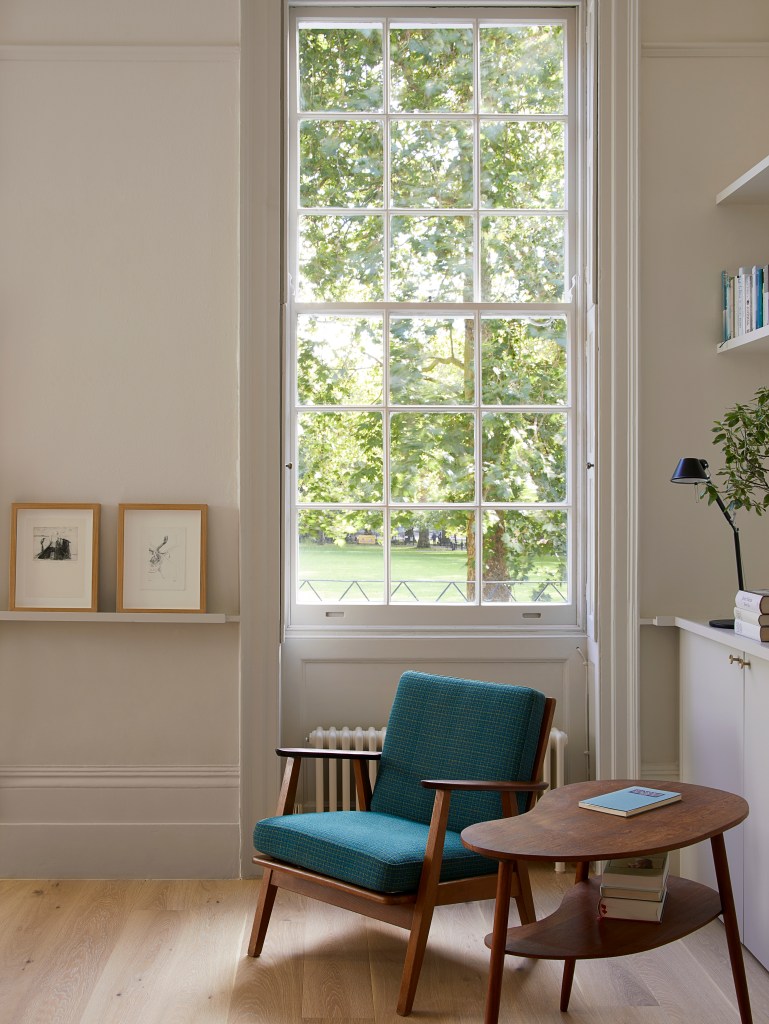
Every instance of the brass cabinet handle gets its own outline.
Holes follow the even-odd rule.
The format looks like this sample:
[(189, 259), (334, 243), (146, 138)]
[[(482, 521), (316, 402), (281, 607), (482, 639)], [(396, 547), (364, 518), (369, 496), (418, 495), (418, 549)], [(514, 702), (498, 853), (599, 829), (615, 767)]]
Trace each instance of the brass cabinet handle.
[(741, 657), (729, 654), (729, 664), (738, 664), (742, 668), (750, 667), (752, 663), (748, 660), (745, 660)]

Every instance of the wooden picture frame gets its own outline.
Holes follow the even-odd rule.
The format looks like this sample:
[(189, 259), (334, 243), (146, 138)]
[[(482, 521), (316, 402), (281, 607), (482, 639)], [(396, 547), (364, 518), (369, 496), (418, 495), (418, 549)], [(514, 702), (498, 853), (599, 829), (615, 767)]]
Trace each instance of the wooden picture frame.
[(98, 601), (98, 562), (100, 505), (91, 503), (13, 503), (11, 509), (9, 609), (13, 611), (79, 611), (96, 612)]
[(206, 611), (206, 550), (207, 504), (120, 504), (118, 520), (117, 612), (165, 612), (202, 613)]

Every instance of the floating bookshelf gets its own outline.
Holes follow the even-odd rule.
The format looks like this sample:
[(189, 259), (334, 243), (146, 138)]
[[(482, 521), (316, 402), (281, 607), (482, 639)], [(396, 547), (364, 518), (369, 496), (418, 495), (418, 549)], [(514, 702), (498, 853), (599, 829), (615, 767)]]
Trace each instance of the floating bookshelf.
[[(769, 204), (769, 156), (767, 156), (721, 191), (716, 198), (716, 205), (752, 205)], [(739, 351), (743, 353), (763, 354), (769, 352), (769, 325), (738, 336), (716, 345), (718, 354)]]
[(718, 345), (717, 349), (718, 353), (730, 352), (739, 350), (743, 352), (756, 354), (769, 352), (769, 326), (738, 336)]
[(745, 204), (764, 204), (769, 203), (769, 155), (738, 178), (716, 196), (716, 205)]

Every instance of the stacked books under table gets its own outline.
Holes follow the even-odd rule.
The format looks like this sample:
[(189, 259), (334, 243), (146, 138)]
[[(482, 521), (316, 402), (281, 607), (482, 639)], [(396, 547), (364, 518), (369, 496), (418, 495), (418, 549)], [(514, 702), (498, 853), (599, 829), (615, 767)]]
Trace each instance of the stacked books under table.
[(609, 860), (606, 864), (601, 881), (599, 915), (603, 918), (649, 921), (660, 921), (667, 891), (669, 856), (666, 852), (654, 855), (635, 858)]
[(763, 642), (769, 642), (769, 591), (765, 590), (748, 591), (740, 590), (736, 593), (734, 613), (735, 619), (734, 629), (736, 634)]

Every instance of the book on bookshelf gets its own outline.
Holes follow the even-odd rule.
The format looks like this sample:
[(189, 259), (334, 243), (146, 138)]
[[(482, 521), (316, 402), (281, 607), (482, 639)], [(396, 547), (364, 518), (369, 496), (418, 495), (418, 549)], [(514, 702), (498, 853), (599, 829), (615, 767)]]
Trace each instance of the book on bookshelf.
[(658, 892), (664, 888), (669, 868), (669, 855), (665, 852), (631, 858), (610, 859), (606, 862), (601, 880), (602, 888), (617, 888)]
[(619, 898), (600, 897), (598, 909), (600, 918), (634, 920), (657, 922), (661, 921), (667, 891), (665, 890), (660, 900), (623, 899)]
[(755, 265), (751, 267), (740, 267), (735, 275), (731, 275), (725, 270), (721, 272), (722, 310), (722, 344), (736, 337), (748, 334), (769, 325), (769, 265)]
[(751, 623), (755, 625), (765, 626), (769, 626), (769, 613), (755, 612), (740, 608), (734, 607), (734, 615), (735, 619), (739, 619), (747, 623)]
[(579, 802), (579, 806), (583, 808), (625, 817), (631, 816), (681, 800), (681, 794), (673, 791), (665, 791), (639, 786), (632, 786), (619, 790), (583, 800)]
[(751, 611), (761, 613), (769, 613), (769, 590), (738, 590), (735, 597), (735, 607), (742, 610)]
[(735, 618), (734, 625), (734, 633), (743, 637), (761, 642), (769, 642), (769, 626), (747, 622), (741, 619)]

